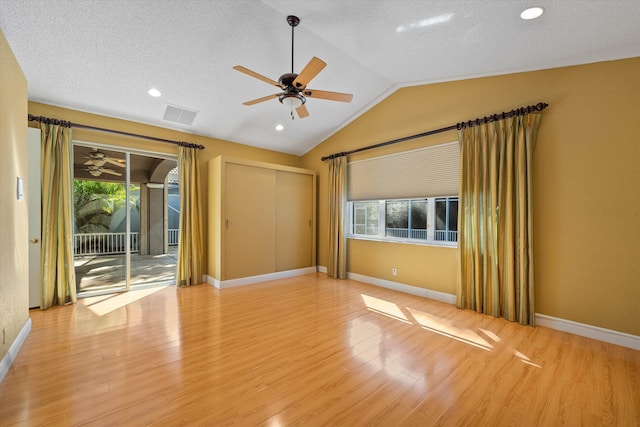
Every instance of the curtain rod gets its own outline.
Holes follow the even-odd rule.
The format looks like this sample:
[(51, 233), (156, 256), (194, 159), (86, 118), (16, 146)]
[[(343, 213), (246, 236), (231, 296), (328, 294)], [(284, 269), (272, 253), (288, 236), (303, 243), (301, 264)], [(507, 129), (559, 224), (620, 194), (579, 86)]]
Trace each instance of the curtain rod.
[(28, 121), (36, 121), (40, 123), (43, 123), (59, 125), (66, 127), (72, 127), (110, 133), (155, 141), (158, 142), (169, 143), (190, 148), (205, 149), (205, 146), (198, 144), (181, 141), (177, 141), (138, 134), (121, 131), (86, 125), (71, 122), (42, 116), (35, 116), (31, 114), (28, 114)]
[(472, 120), (457, 123), (457, 124), (405, 137), (372, 145), (363, 147), (348, 151), (336, 153), (326, 156), (321, 157), (322, 161), (345, 156), (359, 152), (381, 147), (428, 136), (452, 130), (458, 130), (496, 121), (501, 120), (515, 116), (519, 116), (541, 111), (548, 107), (547, 103), (541, 102), (532, 106), (522, 107), (506, 112), (495, 114)]

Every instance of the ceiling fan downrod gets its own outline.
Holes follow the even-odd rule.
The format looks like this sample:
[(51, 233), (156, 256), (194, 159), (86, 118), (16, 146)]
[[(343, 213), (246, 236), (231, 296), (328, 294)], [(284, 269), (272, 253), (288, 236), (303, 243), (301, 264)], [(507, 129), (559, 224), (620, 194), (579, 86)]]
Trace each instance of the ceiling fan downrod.
[(296, 26), (300, 23), (300, 19), (297, 17), (293, 15), (289, 15), (287, 18), (287, 22), (288, 22), (292, 29), (292, 33), (291, 40), (292, 40), (291, 47), (291, 72), (293, 75), (294, 71), (294, 30)]

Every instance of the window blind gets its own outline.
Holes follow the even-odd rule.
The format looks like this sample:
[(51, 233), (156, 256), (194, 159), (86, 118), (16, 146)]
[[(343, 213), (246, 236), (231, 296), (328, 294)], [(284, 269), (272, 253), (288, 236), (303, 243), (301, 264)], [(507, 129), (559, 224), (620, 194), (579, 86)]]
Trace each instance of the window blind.
[(347, 197), (349, 201), (395, 199), (457, 195), (459, 190), (459, 145), (457, 141), (353, 162), (348, 164), (347, 179), (348, 190)]

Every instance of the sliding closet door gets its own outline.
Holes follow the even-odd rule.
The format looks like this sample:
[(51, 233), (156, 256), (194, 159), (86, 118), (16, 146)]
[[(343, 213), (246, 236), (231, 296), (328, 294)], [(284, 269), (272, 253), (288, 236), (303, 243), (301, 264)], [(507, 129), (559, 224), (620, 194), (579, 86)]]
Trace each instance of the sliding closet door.
[(276, 271), (284, 271), (312, 266), (313, 224), (313, 175), (281, 171), (277, 171), (276, 222)]
[(276, 170), (233, 163), (226, 163), (224, 200), (225, 212), (224, 225), (226, 234), (224, 256), (224, 263), (225, 267), (223, 280), (266, 274), (275, 271), (276, 257), (274, 250), (276, 237), (275, 230)]

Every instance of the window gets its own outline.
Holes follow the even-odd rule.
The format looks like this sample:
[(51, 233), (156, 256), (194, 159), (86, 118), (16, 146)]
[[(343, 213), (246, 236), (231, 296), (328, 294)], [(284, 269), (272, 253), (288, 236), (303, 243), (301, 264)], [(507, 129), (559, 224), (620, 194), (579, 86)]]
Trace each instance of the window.
[(386, 225), (385, 232), (385, 236), (414, 239), (421, 239), (426, 240), (427, 224), (427, 199), (423, 200), (412, 200), (390, 201), (385, 201), (386, 208), (385, 213), (385, 219)]
[(353, 233), (361, 235), (378, 235), (378, 202), (360, 202), (355, 206), (353, 208)]
[(458, 205), (458, 197), (449, 197), (447, 198), (437, 198), (435, 201), (435, 231), (434, 240), (441, 241), (446, 241), (453, 242), (457, 241), (457, 227)]
[(348, 226), (346, 232), (349, 237), (367, 239), (453, 246), (457, 245), (457, 225), (460, 153), (458, 141), (442, 144), (350, 162), (347, 171)]
[(357, 201), (348, 202), (349, 225), (348, 232), (350, 237), (359, 237), (393, 241), (406, 241), (450, 245), (457, 242), (457, 217), (458, 197), (440, 197), (432, 198), (397, 200)]

